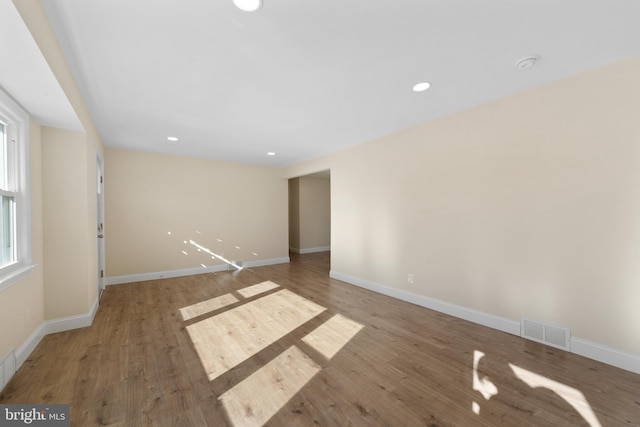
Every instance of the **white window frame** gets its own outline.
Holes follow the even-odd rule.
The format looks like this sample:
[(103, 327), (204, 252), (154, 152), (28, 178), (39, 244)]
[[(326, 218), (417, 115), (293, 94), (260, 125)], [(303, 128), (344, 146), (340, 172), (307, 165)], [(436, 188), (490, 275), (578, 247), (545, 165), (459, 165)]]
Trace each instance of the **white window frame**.
[(15, 198), (15, 241), (16, 261), (0, 268), (0, 291), (4, 290), (17, 282), (28, 274), (35, 267), (32, 263), (31, 236), (31, 215), (30, 168), (29, 115), (6, 93), (0, 88), (0, 118), (5, 125), (8, 139), (15, 141), (13, 148), (13, 153), (15, 160), (14, 188), (16, 193)]

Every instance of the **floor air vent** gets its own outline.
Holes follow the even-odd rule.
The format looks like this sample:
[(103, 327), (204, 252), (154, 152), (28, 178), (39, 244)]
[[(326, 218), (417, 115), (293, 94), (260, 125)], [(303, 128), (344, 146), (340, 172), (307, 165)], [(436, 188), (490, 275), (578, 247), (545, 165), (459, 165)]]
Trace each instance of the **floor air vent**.
[(0, 392), (12, 377), (16, 370), (15, 355), (15, 351), (12, 349), (10, 353), (2, 360), (0, 360)]
[(525, 338), (545, 344), (568, 351), (570, 351), (570, 329), (522, 318), (521, 323), (521, 336)]

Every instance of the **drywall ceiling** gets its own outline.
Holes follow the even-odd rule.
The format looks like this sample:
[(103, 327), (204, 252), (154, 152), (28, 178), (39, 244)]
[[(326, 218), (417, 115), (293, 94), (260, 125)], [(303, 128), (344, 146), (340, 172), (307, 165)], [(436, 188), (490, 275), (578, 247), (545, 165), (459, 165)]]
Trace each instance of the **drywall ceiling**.
[[(326, 154), (640, 53), (640, 2), (628, 0), (524, 0), (518, 1), (496, 0), (348, 0), (265, 0), (262, 8), (253, 14), (236, 9), (231, 0), (42, 0), (47, 13), (106, 147), (113, 147), (281, 166)], [(540, 56), (535, 67), (524, 70), (516, 68), (516, 61), (531, 55)], [(422, 81), (432, 82), (431, 90), (414, 94), (411, 86)], [(167, 142), (168, 135), (179, 137), (179, 142)]]
[(13, 3), (9, 0), (0, 0), (0, 55), (2, 59), (2, 64), (0, 68), (0, 86), (36, 119), (43, 125), (78, 131), (82, 131), (83, 127), (80, 121), (29, 31)]

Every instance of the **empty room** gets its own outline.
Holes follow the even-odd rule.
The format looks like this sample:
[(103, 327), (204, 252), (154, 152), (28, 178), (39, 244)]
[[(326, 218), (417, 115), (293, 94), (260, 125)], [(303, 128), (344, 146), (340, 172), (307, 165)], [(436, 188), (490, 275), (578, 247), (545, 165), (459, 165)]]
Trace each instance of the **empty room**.
[(640, 3), (623, 0), (543, 2), (401, 0), (397, 1), (183, 0), (0, 0), (0, 198), (0, 425), (151, 426), (640, 426), (640, 25)]

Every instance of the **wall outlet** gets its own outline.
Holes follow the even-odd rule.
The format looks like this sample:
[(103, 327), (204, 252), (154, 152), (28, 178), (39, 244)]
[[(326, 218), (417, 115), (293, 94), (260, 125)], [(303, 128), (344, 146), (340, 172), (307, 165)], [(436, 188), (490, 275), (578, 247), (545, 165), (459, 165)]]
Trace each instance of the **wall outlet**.
[(414, 282), (414, 275), (411, 273), (408, 274), (408, 279), (407, 279), (409, 284), (413, 284)]

